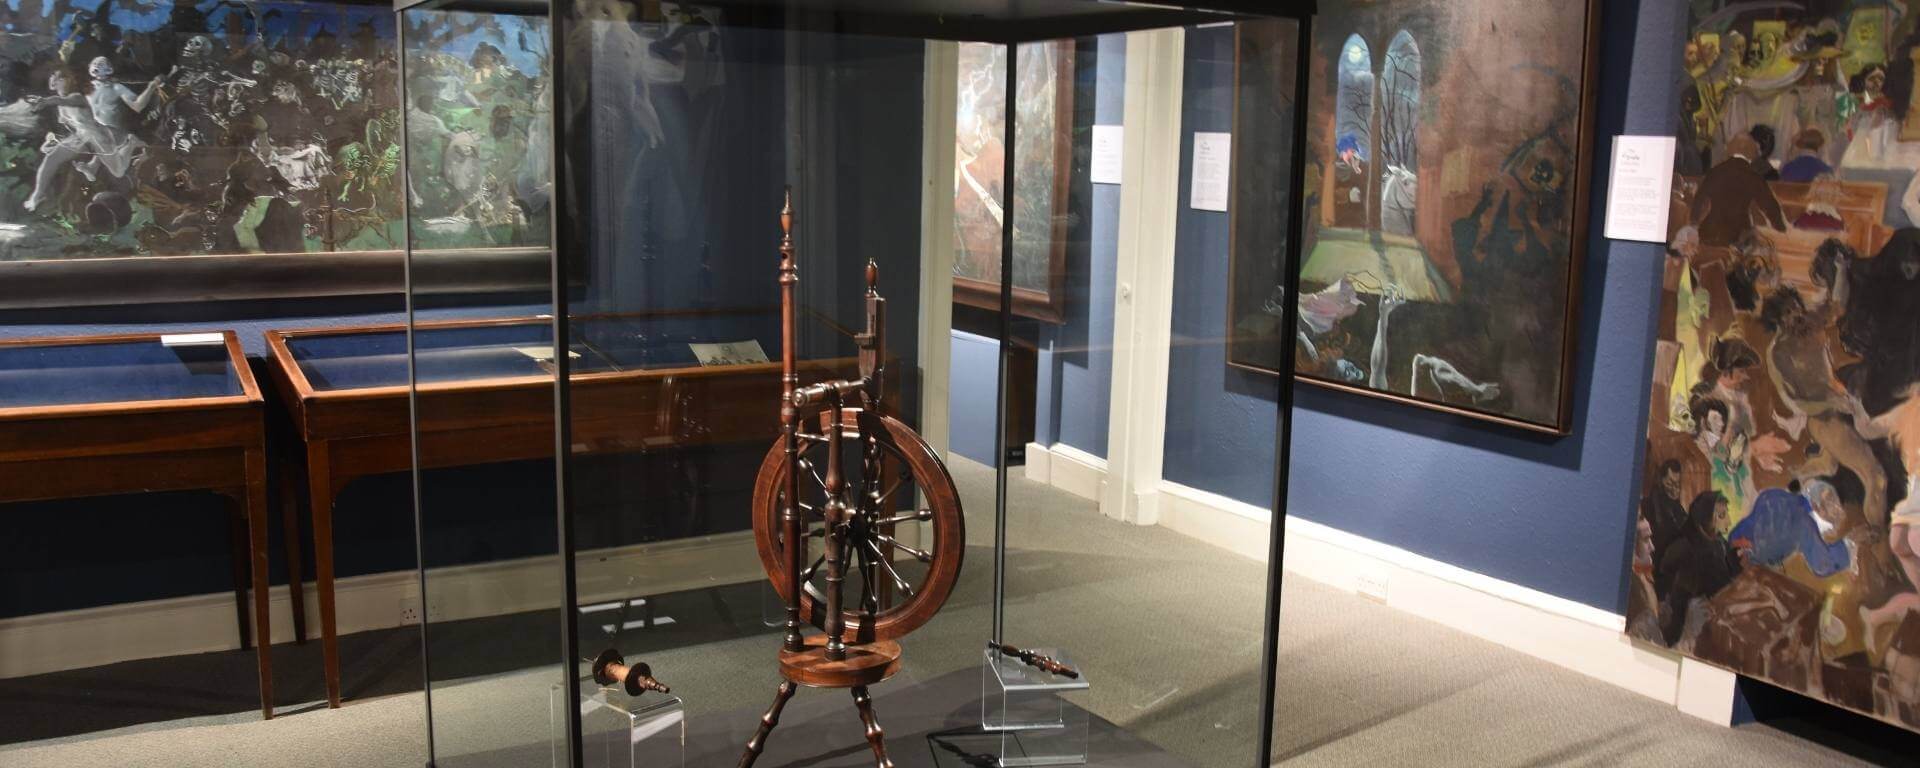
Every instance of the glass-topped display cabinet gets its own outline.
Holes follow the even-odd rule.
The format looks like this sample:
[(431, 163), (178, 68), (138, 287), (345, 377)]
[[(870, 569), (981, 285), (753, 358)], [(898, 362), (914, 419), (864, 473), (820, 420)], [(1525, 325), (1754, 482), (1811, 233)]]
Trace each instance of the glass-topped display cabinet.
[[(434, 765), (838, 765), (1253, 764), (1263, 756), (1276, 582), (1269, 552), (1271, 496), (1217, 521), (1158, 488), (1207, 428), (1189, 400), (1243, 397), (1234, 418), (1280, 430), (1291, 377), (1196, 378), (1181, 350), (1222, 350), (1236, 327), (1208, 298), (1252, 265), (1276, 297), (1253, 324), (1269, 337), (1292, 339), (1294, 317), (1282, 266), (1292, 249), (1291, 191), (1306, 188), (1293, 100), (1311, 2), (863, 1), (712, 2), (459, 0), (400, 5), (410, 252), (450, 242), (552, 250), (548, 292), (482, 295), (433, 284), (459, 277), (411, 269), (409, 326), (340, 339), (300, 338), (312, 372), (350, 390), (401, 343), (410, 391)], [(507, 460), (551, 463), (551, 507), (529, 510), (448, 490), (433, 469)], [(1232, 266), (1194, 255), (1226, 241), (1228, 198), (1245, 203)], [(1259, 134), (1237, 148), (1224, 140), (1236, 109), (1251, 109)], [(1272, 456), (1240, 486), (1283, 488)], [(1237, 97), (1235, 72), (1261, 72), (1258, 99)]]

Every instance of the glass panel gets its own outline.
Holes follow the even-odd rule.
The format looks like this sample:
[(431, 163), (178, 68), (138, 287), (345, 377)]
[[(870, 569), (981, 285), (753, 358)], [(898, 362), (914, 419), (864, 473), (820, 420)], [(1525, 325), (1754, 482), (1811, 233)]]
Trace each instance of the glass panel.
[[(416, 566), (403, 366), (395, 390), (353, 450), (335, 429), (347, 420), (279, 346), (284, 339), (347, 324), (405, 328), (400, 246), (398, 37), (392, 9), (378, 4), (320, 2), (154, 3), (0, 3), (0, 298), (0, 516), (0, 749), (4, 765), (269, 765), (325, 753), (344, 761), (423, 765), (418, 629), (404, 617)], [(315, 717), (367, 736), (343, 747), (300, 728)], [(349, 709), (324, 710), (342, 692)]]
[[(769, 585), (769, 571), (784, 575), (782, 395), (783, 356), (792, 355), (800, 387), (863, 376), (858, 340), (869, 327), (868, 264), (879, 300), (871, 385), (846, 390), (844, 404), (866, 409), (843, 426), (841, 472), (859, 520), (847, 533), (843, 606), (856, 618), (871, 599), (876, 637), (921, 620), (917, 608), (944, 601), (944, 609), (906, 637), (905, 670), (871, 690), (890, 745), (901, 753), (926, 750), (925, 734), (948, 726), (950, 701), (977, 701), (980, 645), (990, 616), (993, 471), (949, 455), (943, 426), (919, 445), (929, 408), (947, 422), (947, 368), (960, 366), (947, 300), (954, 272), (948, 233), (927, 257), (921, 213), (936, 188), (923, 182), (929, 44), (919, 39), (830, 34), (795, 17), (788, 27), (699, 5), (584, 2), (561, 36), (572, 73), (558, 110), (569, 122), (566, 231), (580, 236), (566, 257), (570, 333), (612, 364), (605, 372), (576, 369), (568, 383), (571, 438), (569, 501), (574, 536), (576, 657), (588, 764), (601, 764), (599, 712), (631, 704), (621, 675), (594, 677), (607, 653), (647, 669), (684, 702), (686, 765), (733, 764), (777, 691), (786, 618), (784, 601)], [(769, 740), (763, 765), (782, 765), (827, 751), (866, 749), (853, 696), (830, 688), (802, 690)], [(828, 582), (817, 512), (826, 509), (831, 413), (823, 397), (799, 407), (797, 447), (807, 460), (794, 479), (809, 534), (798, 536), (808, 599), (824, 618)], [(792, 344), (783, 336), (780, 215), (789, 185), (793, 209)], [(970, 363), (985, 387), (963, 393), (985, 406), (970, 419), (993, 414), (993, 354)], [(935, 458), (946, 459), (959, 488), (957, 503)]]
[[(1261, 663), (1278, 384), (1273, 376), (1229, 355), (1229, 335), (1272, 334), (1289, 205), (1293, 66), (1297, 25), (1267, 22), (1161, 31), (1083, 44), (1082, 89), (1095, 105), (1089, 123), (1121, 125), (1128, 141), (1180, 143), (1156, 151), (1180, 153), (1173, 194), (1147, 195), (1145, 206), (1175, 205), (1171, 256), (1121, 242), (1122, 202), (1112, 187), (1077, 176), (1075, 195), (1091, 195), (1084, 238), (1068, 247), (1090, 251), (1093, 276), (1110, 282), (1054, 333), (1085, 335), (1090, 355), (1106, 355), (1112, 384), (1061, 379), (1050, 406), (1069, 413), (1093, 397), (1113, 404), (1098, 414), (1099, 441), (1062, 431), (1053, 445), (1032, 450), (1008, 478), (1006, 643), (1074, 658), (1088, 690), (1060, 697), (1092, 712), (1089, 755), (1102, 754), (1102, 727), (1130, 732), (1149, 748), (1201, 765), (1250, 765), (1261, 746)], [(1123, 87), (1127, 68), (1162, 68), (1168, 45), (1147, 35), (1184, 36), (1181, 88)], [(1123, 117), (1174, 110), (1181, 116), (1177, 135)], [(1091, 156), (1094, 137), (1075, 124), (1076, 158)], [(1232, 161), (1230, 183), (1214, 167), (1195, 167), (1196, 160)], [(1154, 185), (1147, 168), (1127, 182)], [(1172, 337), (1159, 341), (1151, 327), (1169, 325)], [(1167, 404), (1162, 409), (1153, 393), (1164, 385)]]
[(0, 348), (0, 408), (236, 396), (243, 394), (233, 360), (220, 343), (177, 346), (164, 345), (158, 337), (136, 341), (81, 344), (61, 343), (35, 344)]
[[(420, 604), (424, 617), (433, 763), (444, 767), (543, 765), (551, 759), (550, 688), (563, 677), (558, 665), (561, 573), (555, 511), (555, 362), (563, 350), (577, 370), (605, 370), (612, 365), (581, 342), (557, 345), (547, 268), (551, 197), (548, 26), (545, 16), (444, 5), (401, 12), (404, 43), (405, 124), (412, 323), (405, 329), (372, 329), (351, 338), (314, 340), (294, 351), (327, 386), (384, 386), (411, 361), (422, 587)], [(470, 252), (496, 263), (520, 264), (532, 278), (523, 292), (474, 294), (461, 288), (468, 275), (440, 266)], [(346, 366), (329, 358), (344, 349), (358, 351)]]

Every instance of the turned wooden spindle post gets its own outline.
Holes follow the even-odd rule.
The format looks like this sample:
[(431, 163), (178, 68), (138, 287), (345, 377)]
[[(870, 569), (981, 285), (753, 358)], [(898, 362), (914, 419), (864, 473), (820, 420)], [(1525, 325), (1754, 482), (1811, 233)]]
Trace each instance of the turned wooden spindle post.
[[(785, 458), (788, 469), (783, 489), (784, 497), (782, 516), (784, 535), (783, 555), (789, 584), (800, 585), (801, 542), (804, 528), (799, 515), (799, 458), (798, 435), (800, 415), (793, 397), (797, 388), (795, 286), (799, 280), (792, 234), (794, 219), (791, 187), (787, 187), (779, 219), (782, 232), (780, 248), (781, 259), (778, 274), (782, 305), (782, 362), (783, 368), (781, 410)], [(787, 595), (784, 643), (785, 650), (796, 652), (804, 649), (800, 613), (800, 589), (795, 588)]]

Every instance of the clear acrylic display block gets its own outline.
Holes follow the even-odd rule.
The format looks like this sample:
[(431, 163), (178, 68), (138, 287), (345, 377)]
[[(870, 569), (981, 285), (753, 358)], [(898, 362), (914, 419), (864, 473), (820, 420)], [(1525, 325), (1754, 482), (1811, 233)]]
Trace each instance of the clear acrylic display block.
[[(1004, 767), (1070, 765), (1085, 764), (1087, 755), (1089, 716), (1086, 710), (1067, 701), (1065, 694), (1090, 689), (1090, 684), (1084, 673), (1078, 678), (1059, 677), (988, 648), (984, 653), (981, 728), (999, 736), (998, 765)], [(1035, 649), (1036, 652), (1078, 669), (1066, 655), (1057, 649)]]
[[(580, 703), (583, 768), (685, 768), (685, 712), (681, 698), (650, 693), (636, 699), (617, 687), (600, 687), (589, 677), (580, 681), (583, 699)], [(551, 693), (551, 716), (553, 732), (553, 765), (557, 768), (567, 767), (565, 707), (569, 696), (564, 685), (553, 685)]]

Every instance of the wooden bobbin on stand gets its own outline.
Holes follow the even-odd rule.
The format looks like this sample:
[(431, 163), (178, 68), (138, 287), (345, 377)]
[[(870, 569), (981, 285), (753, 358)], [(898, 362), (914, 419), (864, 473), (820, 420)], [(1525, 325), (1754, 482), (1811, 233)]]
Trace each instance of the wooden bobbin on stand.
[(643, 662), (628, 666), (619, 652), (611, 648), (602, 652), (593, 665), (593, 679), (599, 684), (605, 686), (621, 684), (628, 695), (638, 697), (648, 690), (664, 694), (671, 694), (671, 688), (653, 677), (649, 665)]

